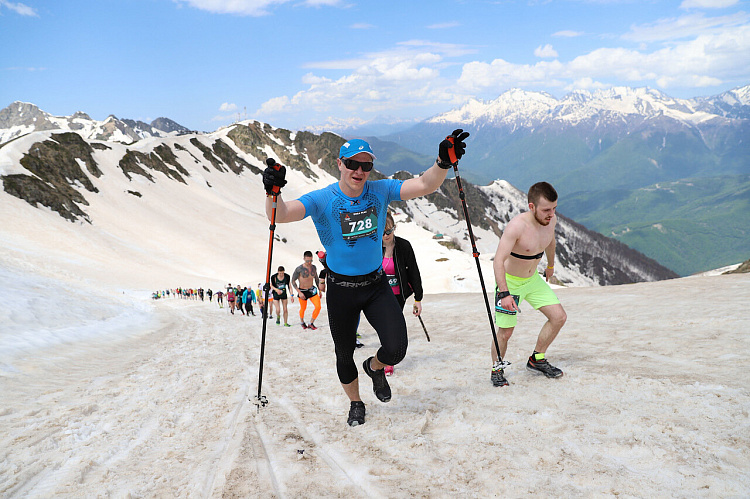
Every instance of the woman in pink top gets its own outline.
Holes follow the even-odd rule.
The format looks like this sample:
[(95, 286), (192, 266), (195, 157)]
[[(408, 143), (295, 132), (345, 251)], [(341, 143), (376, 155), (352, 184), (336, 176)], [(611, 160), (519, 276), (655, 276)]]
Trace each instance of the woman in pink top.
[[(386, 215), (386, 223), (383, 238), (383, 259), (382, 266), (397, 300), (403, 309), (407, 299), (414, 293), (413, 315), (417, 316), (421, 315), (423, 292), (421, 277), (412, 246), (406, 239), (395, 236), (396, 225), (390, 212)], [(385, 371), (388, 376), (393, 373), (393, 366), (386, 366)]]

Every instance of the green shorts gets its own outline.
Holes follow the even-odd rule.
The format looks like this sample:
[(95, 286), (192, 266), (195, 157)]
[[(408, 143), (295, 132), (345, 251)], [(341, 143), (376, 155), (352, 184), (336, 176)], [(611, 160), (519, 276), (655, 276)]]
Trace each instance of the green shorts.
[[(517, 304), (525, 300), (536, 310), (544, 306), (557, 304), (561, 303), (558, 298), (545, 280), (536, 272), (531, 277), (523, 278), (511, 275), (506, 273), (505, 276), (509, 291), (514, 298)], [(508, 328), (515, 327), (517, 323), (517, 312), (503, 309), (497, 296), (498, 291), (496, 287), (495, 311), (496, 309), (495, 321), (496, 325), (501, 328)]]

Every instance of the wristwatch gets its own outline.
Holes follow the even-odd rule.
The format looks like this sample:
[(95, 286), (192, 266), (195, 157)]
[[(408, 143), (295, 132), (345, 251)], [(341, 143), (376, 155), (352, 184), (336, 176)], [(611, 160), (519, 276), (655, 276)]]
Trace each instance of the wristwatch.
[(498, 294), (498, 298), (501, 299), (502, 299), (512, 294), (508, 291), (500, 291)]
[(444, 163), (438, 155), (438, 157), (436, 161), (437, 165), (442, 169), (449, 169), (453, 167), (453, 163), (445, 162)]

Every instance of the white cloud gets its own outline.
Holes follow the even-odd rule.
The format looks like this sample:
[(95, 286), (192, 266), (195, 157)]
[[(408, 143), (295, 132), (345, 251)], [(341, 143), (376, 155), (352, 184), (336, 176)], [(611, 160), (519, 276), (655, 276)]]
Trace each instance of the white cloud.
[(232, 103), (228, 103), (226, 102), (222, 104), (221, 105), (219, 109), (219, 110), (223, 112), (231, 112), (236, 110), (237, 108), (236, 104)]
[(375, 28), (375, 26), (371, 24), (363, 23), (355, 23), (350, 26), (351, 29), (370, 29)]
[(584, 77), (574, 81), (573, 83), (565, 87), (565, 91), (582, 90), (603, 89), (610, 88), (612, 85), (593, 80), (593, 79), (588, 77)]
[(680, 8), (686, 9), (691, 8), (724, 8), (732, 6), (737, 4), (740, 0), (684, 0), (680, 6)]
[(214, 13), (225, 14), (234, 14), (256, 16), (260, 16), (269, 14), (268, 8), (277, 5), (285, 3), (291, 0), (173, 0), (179, 4), (187, 4), (192, 7)]
[(10, 2), (6, 0), (0, 0), (0, 7), (4, 7), (17, 13), (18, 14), (23, 16), (38, 17), (38, 15), (35, 9), (22, 3), (16, 3)]
[[(198, 9), (221, 14), (231, 14), (255, 16), (262, 16), (270, 14), (270, 8), (290, 2), (292, 0), (172, 0), (179, 4), (185, 4)], [(335, 6), (342, 5), (342, 0), (305, 0), (298, 4), (310, 7)]]
[(468, 98), (456, 93), (450, 82), (441, 77), (440, 70), (457, 54), (472, 53), (470, 49), (458, 45), (417, 40), (412, 40), (398, 44), (393, 50), (367, 54), (358, 59), (309, 63), (305, 66), (317, 69), (346, 69), (349, 73), (334, 80), (308, 72), (301, 80), (308, 88), (290, 96), (275, 97), (262, 104), (255, 114), (266, 116), (281, 113), (329, 113), (332, 108), (342, 109), (344, 113), (361, 118), (384, 112), (392, 113), (399, 109), (429, 106), (438, 103), (457, 104)]
[(426, 40), (408, 40), (410, 41), (400, 42), (397, 44), (402, 47), (424, 49), (443, 54), (446, 57), (457, 57), (474, 53), (477, 51), (464, 45), (448, 43), (434, 42)]
[(488, 63), (478, 61), (465, 64), (458, 84), (467, 91), (476, 92), (514, 87), (565, 87), (578, 82), (584, 84), (598, 80), (611, 80), (633, 85), (655, 85), (663, 88), (678, 87), (695, 88), (718, 85), (727, 80), (749, 81), (750, 75), (750, 25), (743, 25), (701, 35), (687, 41), (673, 42), (669, 46), (649, 52), (623, 48), (600, 48), (566, 62), (552, 61), (542, 61), (533, 65), (517, 64), (500, 59)]
[(541, 58), (554, 58), (558, 57), (558, 52), (549, 44), (545, 44), (547, 45), (537, 47), (534, 52), (534, 56)]
[(584, 35), (584, 34), (585, 33), (576, 31), (568, 30), (561, 30), (563, 31), (559, 31), (552, 34), (553, 37), (564, 37), (569, 38), (578, 37)]
[(291, 102), (287, 96), (273, 98), (263, 103), (257, 113), (262, 114), (272, 114), (287, 111)]
[(302, 77), (302, 83), (309, 85), (321, 85), (326, 84), (331, 82), (332, 80), (328, 79), (328, 78), (316, 76), (311, 73), (308, 73)]
[(565, 66), (558, 61), (543, 61), (533, 65), (511, 63), (502, 59), (497, 59), (489, 63), (476, 61), (464, 65), (458, 84), (469, 92), (479, 92), (493, 88), (507, 88), (515, 86), (526, 87), (551, 86), (555, 87), (562, 86), (563, 82), (555, 78), (565, 73)]
[(304, 0), (304, 4), (311, 7), (332, 6), (342, 5), (342, 0)]
[(638, 26), (632, 26), (630, 31), (621, 37), (626, 40), (638, 42), (653, 42), (684, 39), (712, 33), (719, 33), (723, 30), (747, 24), (750, 20), (750, 16), (742, 11), (731, 15), (716, 17), (706, 17), (702, 14), (695, 14), (660, 20), (655, 23)]
[(452, 58), (470, 54), (475, 52), (475, 50), (462, 45), (427, 41), (423, 40), (410, 40), (403, 42), (398, 42), (398, 47), (392, 51), (387, 51), (376, 53), (364, 54), (361, 58), (321, 61), (314, 61), (302, 64), (302, 67), (310, 69), (339, 70), (355, 70), (367, 65), (372, 61), (377, 59), (382, 56), (387, 58), (391, 53), (409, 51), (409, 53), (419, 53), (416, 51), (423, 51), (430, 53), (442, 54), (445, 58)]

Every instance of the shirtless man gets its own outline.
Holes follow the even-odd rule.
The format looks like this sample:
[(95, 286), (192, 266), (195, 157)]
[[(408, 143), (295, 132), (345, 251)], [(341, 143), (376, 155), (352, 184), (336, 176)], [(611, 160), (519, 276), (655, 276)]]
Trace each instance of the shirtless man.
[[(529, 211), (516, 216), (507, 225), (500, 240), (494, 259), (494, 271), (496, 283), (495, 319), (498, 329), (496, 334), (501, 356), (505, 357), (508, 342), (516, 325), (520, 302), (525, 299), (531, 306), (544, 314), (548, 319), (541, 329), (534, 351), (527, 361), (527, 369), (552, 378), (562, 377), (563, 371), (547, 363), (546, 351), (566, 322), (567, 316), (561, 304), (547, 282), (554, 272), (556, 211), (558, 194), (548, 182), (539, 182), (530, 187), (528, 194)], [(493, 343), (491, 353), (493, 361), (491, 380), (494, 386), (507, 386), (508, 382), (504, 376), (504, 363), (498, 362), (497, 353)], [(544, 282), (537, 270), (537, 264), (545, 254), (547, 259)]]
[[(311, 251), (305, 251), (303, 256), (304, 258), (304, 263), (296, 268), (291, 279), (294, 288), (298, 294), (300, 305), (300, 314), (301, 324), (304, 329), (308, 328), (314, 330), (318, 328), (314, 325), (314, 321), (318, 316), (321, 310), (320, 295), (319, 291), (320, 283), (316, 267), (312, 264), (313, 256)], [(306, 324), (304, 318), (308, 300), (312, 302), (315, 307), (312, 316), (310, 324)]]

